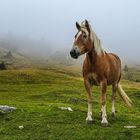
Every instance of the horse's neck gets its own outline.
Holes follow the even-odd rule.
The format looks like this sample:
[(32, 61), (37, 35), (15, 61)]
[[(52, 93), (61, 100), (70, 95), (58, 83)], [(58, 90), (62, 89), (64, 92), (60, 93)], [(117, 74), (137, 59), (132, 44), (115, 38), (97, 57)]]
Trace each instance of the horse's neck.
[(106, 54), (103, 52), (100, 54), (99, 54), (94, 50), (96, 49), (92, 49), (91, 51), (86, 54), (86, 57), (89, 65), (93, 66), (92, 67), (96, 65), (97, 64), (99, 64), (99, 61), (102, 56)]

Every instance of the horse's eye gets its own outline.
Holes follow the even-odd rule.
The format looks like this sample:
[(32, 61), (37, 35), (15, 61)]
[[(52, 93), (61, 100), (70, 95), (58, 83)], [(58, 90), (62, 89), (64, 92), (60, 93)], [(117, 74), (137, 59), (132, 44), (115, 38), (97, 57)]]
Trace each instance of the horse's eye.
[(83, 34), (83, 38), (86, 38), (87, 37), (86, 34)]

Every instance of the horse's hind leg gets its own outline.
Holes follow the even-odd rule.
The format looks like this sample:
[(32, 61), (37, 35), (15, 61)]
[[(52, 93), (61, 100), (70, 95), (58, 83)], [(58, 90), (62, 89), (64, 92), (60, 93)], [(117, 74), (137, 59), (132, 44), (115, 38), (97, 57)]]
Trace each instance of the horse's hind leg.
[(106, 97), (107, 83), (105, 79), (104, 82), (103, 80), (100, 84), (101, 92), (101, 99), (102, 107), (101, 112), (102, 110), (102, 116), (101, 125), (103, 126), (107, 126), (108, 124), (106, 110)]
[(112, 117), (115, 117), (115, 101), (117, 88), (117, 84), (116, 83), (112, 85)]
[(86, 91), (87, 91), (88, 103), (88, 111), (86, 121), (87, 124), (92, 124), (93, 123), (92, 114), (92, 91), (91, 87), (92, 89), (91, 85), (87, 79), (84, 79), (84, 83)]

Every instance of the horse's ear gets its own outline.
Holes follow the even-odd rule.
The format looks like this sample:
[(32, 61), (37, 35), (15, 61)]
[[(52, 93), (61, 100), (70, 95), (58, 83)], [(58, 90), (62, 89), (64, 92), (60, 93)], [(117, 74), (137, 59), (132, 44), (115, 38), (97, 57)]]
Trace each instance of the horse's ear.
[(88, 30), (89, 28), (89, 24), (87, 20), (85, 20), (85, 25)]
[(78, 22), (76, 22), (76, 26), (79, 31), (81, 27), (80, 26)]
[(89, 32), (90, 34), (90, 26), (87, 20), (85, 20), (85, 26)]

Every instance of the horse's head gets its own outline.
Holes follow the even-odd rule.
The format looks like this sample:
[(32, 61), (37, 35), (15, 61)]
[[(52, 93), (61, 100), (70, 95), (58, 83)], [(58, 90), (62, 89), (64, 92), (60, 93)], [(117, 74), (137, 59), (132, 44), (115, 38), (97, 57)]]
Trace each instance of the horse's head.
[(78, 22), (76, 22), (76, 26), (78, 30), (78, 32), (76, 33), (74, 41), (73, 46), (70, 52), (71, 57), (77, 59), (79, 56), (88, 52), (92, 49), (92, 45), (91, 32), (91, 28), (87, 20), (85, 20), (85, 21), (81, 23), (81, 24), (80, 26)]

